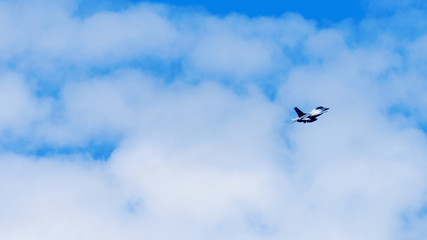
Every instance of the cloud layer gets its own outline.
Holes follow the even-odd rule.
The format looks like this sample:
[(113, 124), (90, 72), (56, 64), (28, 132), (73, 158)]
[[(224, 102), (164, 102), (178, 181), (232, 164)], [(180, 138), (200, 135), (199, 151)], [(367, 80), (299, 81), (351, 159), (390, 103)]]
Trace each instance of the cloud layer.
[[(315, 239), (420, 239), (426, 234), (427, 142), (425, 131), (425, 73), (426, 27), (418, 22), (427, 18), (425, 12), (408, 7), (387, 17), (365, 19), (356, 23), (347, 21), (324, 27), (295, 13), (286, 13), (282, 16), (252, 18), (235, 14), (222, 17), (171, 6), (143, 3), (118, 11), (100, 11), (85, 17), (78, 12), (78, 2), (64, 1), (50, 5), (43, 1), (1, 1), (0, 6), (0, 171), (0, 239)], [(306, 111), (318, 105), (331, 106), (331, 111), (313, 124), (289, 125), (294, 105)]]

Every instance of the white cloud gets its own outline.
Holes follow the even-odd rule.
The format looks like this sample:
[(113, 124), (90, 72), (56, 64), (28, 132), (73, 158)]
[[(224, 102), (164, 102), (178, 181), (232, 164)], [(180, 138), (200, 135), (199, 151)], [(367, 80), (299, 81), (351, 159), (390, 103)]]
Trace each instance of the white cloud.
[(77, 39), (75, 46), (79, 52), (78, 56), (85, 55), (89, 60), (102, 61), (112, 59), (143, 56), (149, 54), (157, 55), (168, 54), (173, 51), (172, 44), (176, 41), (177, 35), (173, 26), (157, 8), (143, 6), (121, 13), (98, 13), (84, 20), (83, 24), (81, 24), (81, 39)]
[[(72, 1), (50, 6), (39, 0), (40, 7), (25, 2), (2, 2), (0, 32), (6, 37), (1, 40), (0, 109), (0, 129), (9, 133), (1, 136), (1, 142), (7, 142), (0, 155), (0, 213), (0, 239), (278, 239), (388, 239), (421, 236), (426, 222), (420, 211), (425, 203), (427, 140), (422, 127), (425, 117), (422, 110), (425, 105), (423, 58), (424, 34), (403, 39), (388, 28), (369, 39), (350, 39), (348, 32), (387, 24), (385, 20), (361, 22), (360, 28), (347, 26), (321, 28), (295, 14), (286, 14), (279, 18), (250, 18), (240, 15), (222, 17), (186, 12), (178, 14), (173, 8), (161, 5), (142, 4), (120, 12), (98, 12), (86, 18), (75, 17)], [(286, 125), (292, 108), (297, 105), (306, 111), (319, 104), (332, 108), (314, 124)], [(97, 161), (83, 151), (93, 142), (114, 142), (116, 149), (106, 161)], [(59, 152), (48, 157), (27, 153), (46, 146), (53, 149), (79, 147), (83, 150), (72, 155)], [(277, 87), (277, 97), (265, 96), (264, 82)], [(405, 113), (390, 109), (393, 105), (406, 109)], [(54, 94), (42, 87), (46, 84), (55, 88)]]
[(255, 40), (248, 40), (232, 35), (224, 34), (222, 35), (214, 35), (202, 40), (197, 46), (192, 57), (192, 63), (196, 68), (209, 74), (216, 74), (220, 73), (228, 75), (229, 74), (234, 77), (243, 78), (249, 75), (264, 73), (271, 69), (273, 61), (273, 56), (274, 49), (269, 48), (260, 42)]
[(35, 121), (39, 121), (49, 112), (49, 103), (38, 99), (33, 95), (30, 88), (25, 84), (22, 76), (16, 73), (7, 72), (0, 75), (0, 104), (1, 108), (0, 117), (0, 128), (2, 133), (13, 134), (25, 134), (31, 129), (31, 124)]

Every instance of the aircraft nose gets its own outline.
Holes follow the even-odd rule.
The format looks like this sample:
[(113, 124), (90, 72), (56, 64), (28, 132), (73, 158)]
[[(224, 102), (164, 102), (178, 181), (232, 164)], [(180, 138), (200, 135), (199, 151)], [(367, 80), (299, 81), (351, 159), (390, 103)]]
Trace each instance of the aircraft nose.
[(330, 109), (329, 108), (325, 108), (326, 111)]

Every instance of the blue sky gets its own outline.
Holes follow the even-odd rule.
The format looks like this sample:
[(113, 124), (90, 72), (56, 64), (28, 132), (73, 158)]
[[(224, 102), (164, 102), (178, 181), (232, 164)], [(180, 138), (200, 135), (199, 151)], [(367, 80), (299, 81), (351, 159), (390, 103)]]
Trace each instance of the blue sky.
[[(309, 0), (297, 1), (279, 1), (275, 0), (263, 1), (247, 1), (243, 3), (240, 1), (215, 1), (183, 0), (177, 0), (175, 1), (153, 1), (153, 2), (169, 4), (182, 7), (198, 8), (198, 10), (204, 10), (212, 14), (225, 15), (229, 14), (233, 12), (244, 14), (251, 17), (264, 16), (280, 16), (285, 12), (296, 12), (307, 18), (328, 23), (340, 21), (346, 19), (361, 20), (368, 9), (368, 2), (359, 0), (343, 1), (330, 0), (322, 1)], [(129, 6), (133, 3), (139, 3), (144, 1), (137, 0), (119, 1), (121, 2), (111, 1), (83, 1), (81, 8), (82, 12), (89, 12), (96, 11), (100, 9), (117, 9)]]
[[(62, 0), (51, 3), (41, 0), (0, 1), (0, 168), (0, 239), (208, 239), (422, 239), (426, 235), (427, 175), (426, 97), (427, 15), (425, 2), (415, 0), (399, 1), (368, 0), (351, 2), (326, 1), (280, 2), (160, 2)], [(330, 111), (313, 124), (288, 124), (295, 117), (294, 106), (308, 112), (319, 105), (330, 107)]]

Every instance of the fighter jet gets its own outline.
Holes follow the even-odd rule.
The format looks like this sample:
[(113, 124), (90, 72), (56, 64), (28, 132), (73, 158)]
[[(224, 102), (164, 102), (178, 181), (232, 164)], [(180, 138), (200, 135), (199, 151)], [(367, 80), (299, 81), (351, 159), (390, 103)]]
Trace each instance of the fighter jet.
[(312, 122), (316, 121), (318, 116), (322, 115), (322, 114), (327, 112), (329, 108), (326, 108), (322, 106), (320, 106), (310, 111), (312, 112), (306, 113), (302, 112), (301, 110), (296, 107), (294, 109), (298, 115), (298, 118), (292, 119), (294, 123), (295, 122), (304, 122), (302, 123)]

